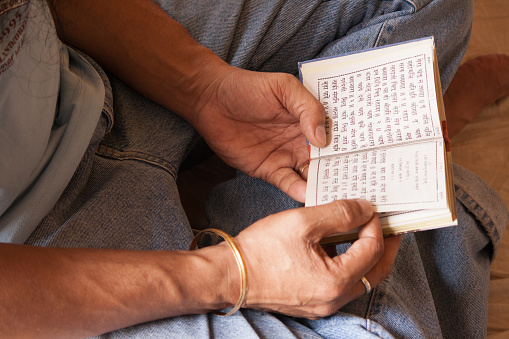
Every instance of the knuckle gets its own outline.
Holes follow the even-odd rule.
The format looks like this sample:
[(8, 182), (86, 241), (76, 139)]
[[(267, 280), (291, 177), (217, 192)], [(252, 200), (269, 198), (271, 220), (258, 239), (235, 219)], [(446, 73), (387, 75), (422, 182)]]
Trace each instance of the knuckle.
[(333, 301), (341, 299), (345, 296), (345, 292), (346, 292), (344, 287), (340, 285), (335, 285), (331, 290), (330, 301)]
[(328, 307), (327, 308), (321, 309), (317, 314), (318, 317), (320, 318), (324, 318), (331, 315), (335, 312), (335, 310)]
[(295, 180), (292, 180), (292, 173), (281, 173), (275, 172), (266, 180), (269, 182), (274, 182), (274, 184), (278, 187), (280, 187), (283, 191), (287, 191), (291, 185)]
[(282, 79), (286, 81), (291, 82), (297, 81), (297, 78), (294, 76), (288, 73), (280, 73)]
[(346, 293), (346, 289), (343, 285), (332, 279), (328, 283), (324, 284), (320, 289), (321, 297), (322, 302), (314, 308), (314, 312), (317, 316), (321, 317), (325, 317), (335, 312), (339, 309), (338, 301), (343, 300)]
[(290, 87), (292, 87), (293, 83), (297, 80), (293, 75), (285, 73), (275, 73), (274, 76), (277, 82), (279, 88), (284, 89)]
[(293, 226), (293, 232), (298, 235), (302, 239), (307, 239), (311, 237), (313, 233), (313, 228), (309, 226), (319, 221), (313, 219), (309, 214), (307, 209), (302, 208), (298, 208), (291, 211), (292, 213), (292, 217), (291, 221)]
[(336, 207), (335, 211), (339, 220), (342, 220), (343, 225), (350, 225), (354, 223), (356, 219), (356, 214), (353, 208), (352, 209), (352, 204), (350, 204), (346, 201), (337, 201)]
[(376, 258), (381, 258), (384, 253), (385, 249), (383, 240), (378, 241), (375, 239), (373, 239), (373, 246), (372, 244), (373, 253)]
[(313, 317), (315, 320), (327, 317), (331, 315), (337, 311), (337, 308), (333, 306), (335, 305), (329, 304), (325, 304), (327, 305), (322, 305), (315, 307), (312, 311)]

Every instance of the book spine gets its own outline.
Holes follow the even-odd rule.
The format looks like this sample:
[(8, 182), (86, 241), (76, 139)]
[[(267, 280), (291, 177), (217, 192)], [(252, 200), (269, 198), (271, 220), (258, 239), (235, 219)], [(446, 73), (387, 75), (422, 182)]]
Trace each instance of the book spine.
[(448, 135), (447, 124), (446, 120), (444, 120), (441, 122), (442, 126), (442, 130), (444, 142), (444, 144), (446, 152), (450, 152), (451, 151), (451, 147), (450, 140)]

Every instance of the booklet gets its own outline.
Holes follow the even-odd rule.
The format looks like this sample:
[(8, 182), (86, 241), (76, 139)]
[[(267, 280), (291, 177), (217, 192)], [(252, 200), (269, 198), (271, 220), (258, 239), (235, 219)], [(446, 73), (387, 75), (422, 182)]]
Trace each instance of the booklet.
[[(434, 39), (432, 37), (333, 57), (308, 61), (299, 63), (300, 78), (305, 87), (321, 101), (326, 111), (327, 146), (322, 148), (309, 146), (310, 161), (307, 185), (306, 206), (316, 206), (340, 199), (365, 199), (371, 202), (374, 210), (380, 214), (384, 236), (456, 225), (455, 201), (452, 177), (452, 163), (435, 48)], [(356, 240), (357, 230), (344, 234), (338, 234), (323, 240), (323, 243), (335, 243)]]

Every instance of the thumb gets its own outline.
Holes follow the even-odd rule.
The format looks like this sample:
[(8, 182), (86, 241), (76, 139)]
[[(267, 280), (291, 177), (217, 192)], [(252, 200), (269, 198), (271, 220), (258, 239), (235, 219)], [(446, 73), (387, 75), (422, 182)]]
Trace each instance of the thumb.
[(325, 237), (338, 233), (346, 232), (358, 227), (362, 226), (369, 222), (373, 216), (373, 209), (371, 203), (365, 200), (339, 200), (328, 204), (306, 208), (309, 214), (308, 217), (312, 218), (317, 222), (312, 222), (308, 229), (309, 235), (314, 241), (319, 241)]
[(326, 146), (327, 138), (326, 140), (325, 120), (326, 114), (323, 106), (318, 99), (313, 96), (304, 86), (303, 84), (294, 77), (289, 75), (283, 78), (285, 91), (282, 91), (282, 104), (292, 115), (299, 119), (302, 132), (311, 144), (317, 147), (322, 147)]

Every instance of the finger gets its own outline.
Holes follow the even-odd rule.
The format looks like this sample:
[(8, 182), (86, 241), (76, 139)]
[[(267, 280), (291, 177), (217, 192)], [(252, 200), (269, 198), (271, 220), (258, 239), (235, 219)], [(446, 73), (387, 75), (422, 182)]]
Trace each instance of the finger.
[(397, 235), (384, 238), (384, 252), (382, 257), (377, 263), (370, 271), (367, 275), (369, 275), (374, 283), (377, 284), (386, 279), (389, 275), (394, 262), (397, 256), (401, 239), (401, 235)]
[(312, 239), (314, 238), (318, 242), (325, 237), (335, 234), (349, 231), (365, 224), (373, 217), (373, 209), (370, 203), (364, 200), (339, 200), (331, 203), (307, 209), (307, 217), (313, 218), (308, 231)]
[(282, 90), (281, 101), (284, 106), (292, 115), (299, 119), (302, 132), (311, 144), (317, 147), (325, 147), (327, 142), (325, 126), (325, 110), (322, 104), (306, 89), (302, 83), (292, 76), (282, 77), (283, 81), (281, 88), (287, 90)]
[(306, 183), (303, 179), (297, 172), (290, 168), (286, 167), (287, 168), (281, 168), (272, 173), (272, 174), (267, 181), (281, 190), (297, 201), (303, 203), (305, 202), (306, 188)]
[[(327, 144), (327, 136), (325, 126), (324, 124), (314, 122), (311, 120), (316, 120), (316, 116), (314, 112), (308, 111), (304, 111), (300, 116), (300, 123), (303, 133), (311, 144), (316, 147), (325, 147)], [(325, 116), (325, 110), (321, 115)]]
[(307, 181), (309, 169), (310, 162), (309, 160), (307, 161), (301, 165), (299, 167), (297, 170), (298, 174), (306, 181)]
[(376, 215), (363, 226), (359, 228), (359, 239), (354, 242), (346, 252), (332, 259), (338, 264), (340, 274), (344, 277), (346, 277), (346, 281), (358, 281), (377, 264), (384, 253), (384, 241), (379, 219)]
[[(372, 288), (374, 288), (388, 277), (395, 260), (398, 253), (399, 245), (402, 236), (391, 236), (384, 239), (384, 252), (381, 258), (369, 272), (364, 275), (369, 282)], [(360, 280), (354, 287), (351, 298), (352, 300), (361, 295), (366, 293), (366, 287)]]

